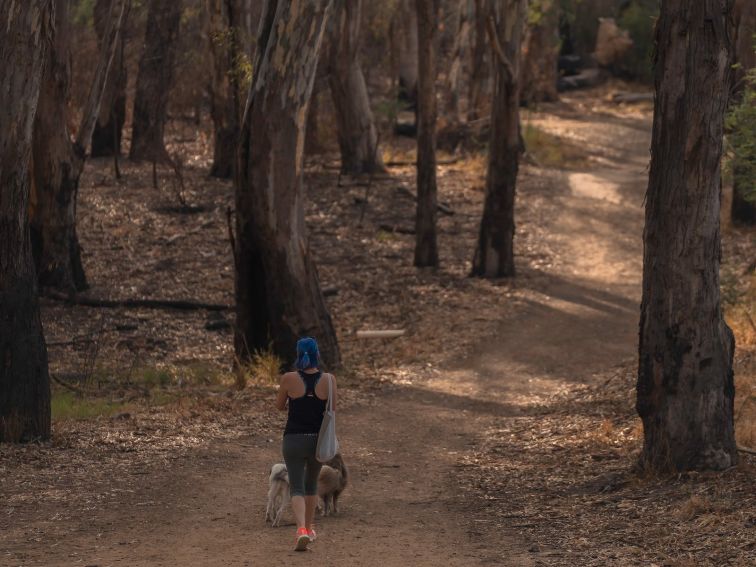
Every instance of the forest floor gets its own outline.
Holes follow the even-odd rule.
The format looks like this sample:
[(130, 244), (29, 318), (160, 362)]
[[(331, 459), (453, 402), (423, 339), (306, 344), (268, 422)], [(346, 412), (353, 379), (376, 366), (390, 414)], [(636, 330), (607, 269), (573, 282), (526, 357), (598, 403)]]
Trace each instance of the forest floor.
[[(395, 165), (373, 181), (363, 223), (359, 222), (366, 179), (343, 178), (337, 186), (336, 157), (328, 152), (309, 159), (307, 185), (312, 248), (324, 286), (339, 289), (328, 300), (342, 347), (345, 368), (340, 373), (339, 436), (351, 475), (339, 515), (318, 520), (320, 539), (305, 555), (292, 552), (293, 527), (271, 528), (263, 522), (270, 464), (280, 461), (279, 439), (284, 417), (272, 409), (271, 357), (261, 357), (250, 370), (243, 390), (232, 371), (232, 311), (96, 308), (43, 299), (43, 315), (52, 371), (69, 389), (55, 383), (53, 441), (25, 447), (0, 445), (0, 565), (334, 565), (338, 566), (533, 565), (748, 565), (756, 562), (756, 457), (743, 452), (740, 465), (723, 473), (659, 478), (634, 470), (642, 434), (633, 399), (642, 258), (642, 228), (651, 120), (650, 105), (620, 107), (606, 101), (607, 87), (577, 94), (523, 115), (525, 137), (530, 143), (518, 186), (517, 279), (490, 281), (467, 278), (482, 204), (484, 156), (443, 157), (439, 170), (439, 198), (455, 212), (438, 218), (442, 268), (422, 271), (412, 267), (412, 235), (414, 167)], [(108, 160), (90, 160), (79, 199), (80, 233), (91, 288), (85, 296), (103, 299), (187, 299), (229, 306), (233, 301), (233, 276), (225, 210), (233, 203), (231, 183), (207, 178), (207, 140), (193, 125), (174, 126), (172, 151), (184, 155), (184, 190), (167, 169), (160, 169), (160, 189), (153, 189), (150, 166), (122, 162), (123, 179), (115, 180)], [(754, 232), (725, 229), (723, 288), (732, 304), (737, 335), (738, 437), (741, 444), (755, 446), (756, 330), (747, 322), (753, 296)], [(412, 162), (412, 140), (393, 140), (383, 157), (389, 163)], [(357, 340), (355, 329), (402, 328), (408, 332), (396, 340)]]

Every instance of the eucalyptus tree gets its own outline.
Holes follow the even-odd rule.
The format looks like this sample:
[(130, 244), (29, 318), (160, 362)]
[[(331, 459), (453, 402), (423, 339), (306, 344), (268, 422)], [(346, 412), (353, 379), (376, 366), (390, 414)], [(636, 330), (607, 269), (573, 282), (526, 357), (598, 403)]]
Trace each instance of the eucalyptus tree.
[(643, 422), (644, 440), (641, 462), (649, 468), (678, 471), (694, 469), (725, 469), (737, 463), (733, 416), (734, 388), (733, 368), (734, 338), (722, 315), (720, 296), (720, 178), (724, 120), (732, 74), (732, 2), (717, 0), (663, 0), (656, 28), (655, 97), (650, 169), (645, 212), (643, 287), (640, 323), (639, 361), (636, 408)]
[(322, 294), (316, 267), (310, 251), (304, 216), (304, 199), (302, 183), (306, 118), (326, 22), (331, 10), (332, 0), (266, 0), (263, 9), (251, 84), (241, 129), (236, 177), (236, 229), (234, 249), (235, 264), (236, 322), (235, 346), (237, 357), (243, 360), (255, 351), (272, 346), (276, 353), (287, 358), (293, 353), (297, 339), (303, 335), (316, 336), (328, 363), (338, 365), (340, 358), (335, 331)]
[(47, 354), (40, 317), (36, 280), (29, 235), (28, 208), (30, 193), (30, 167), (33, 126), (47, 54), (54, 37), (54, 8), (52, 0), (0, 0), (0, 75), (3, 87), (0, 92), (0, 215), (0, 362), (0, 442), (15, 442), (50, 437), (50, 392)]

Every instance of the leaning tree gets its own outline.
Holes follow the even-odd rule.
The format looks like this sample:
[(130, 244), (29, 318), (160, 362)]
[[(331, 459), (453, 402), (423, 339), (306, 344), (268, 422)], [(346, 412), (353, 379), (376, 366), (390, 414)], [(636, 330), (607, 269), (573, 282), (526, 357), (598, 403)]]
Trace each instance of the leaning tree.
[(340, 358), (335, 332), (321, 290), (317, 270), (310, 251), (305, 223), (302, 181), (306, 119), (325, 24), (331, 8), (331, 0), (265, 0), (252, 77), (240, 137), (236, 178), (236, 232), (234, 248), (235, 265), (236, 317), (235, 351), (240, 359), (246, 359), (255, 351), (271, 347), (280, 356), (290, 358), (299, 336), (306, 335), (317, 337), (327, 361), (336, 366)]
[(716, 0), (663, 0), (656, 30), (655, 83), (656, 92), (649, 178), (645, 211), (643, 289), (640, 323), (639, 362), (637, 389), (637, 410), (643, 422), (644, 442), (641, 461), (644, 466), (658, 470), (724, 469), (737, 463), (733, 416), (734, 385), (733, 370), (734, 337), (723, 318), (720, 299), (720, 173), (724, 117), (731, 77), (731, 1)]
[(168, 156), (164, 141), (164, 133), (169, 95), (173, 80), (176, 44), (182, 11), (182, 0), (150, 0), (148, 9), (144, 48), (139, 63), (133, 111), (132, 136), (130, 158), (136, 160), (146, 159), (156, 161), (165, 160)]
[(44, 74), (34, 126), (33, 153), (33, 182), (29, 211), (33, 255), (40, 285), (70, 292), (85, 290), (87, 286), (76, 229), (76, 205), (79, 181), (84, 168), (87, 145), (91, 139), (110, 68), (119, 44), (120, 31), (131, 0), (111, 0), (105, 37), (93, 81), (75, 138), (71, 140), (67, 124), (69, 115), (67, 105), (70, 76), (70, 52), (69, 47), (70, 17), (68, 0), (53, 0), (55, 12), (56, 36)]
[(29, 232), (28, 215), (30, 180), (29, 168), (33, 125), (46, 57), (54, 32), (54, 10), (52, 0), (28, 0), (24, 2), (0, 0), (0, 152), (0, 442), (13, 442), (50, 437), (50, 394), (47, 355), (41, 322)]
[(439, 263), (437, 240), (437, 232), (436, 133), (437, 106), (435, 86), (437, 67), (438, 0), (416, 0), (418, 49), (418, 85), (417, 99), (418, 103), (417, 158), (417, 199), (415, 229), (416, 239), (414, 258), (414, 265), (418, 267), (436, 267)]
[(514, 237), (515, 229), (514, 214), (515, 196), (520, 146), (519, 99), (519, 71), (520, 49), (527, 5), (527, 0), (496, 0), (487, 21), (487, 29), (492, 49), (494, 88), (491, 112), (491, 123), (484, 209), (472, 269), (472, 275), (486, 277), (503, 277), (515, 275), (514, 253)]

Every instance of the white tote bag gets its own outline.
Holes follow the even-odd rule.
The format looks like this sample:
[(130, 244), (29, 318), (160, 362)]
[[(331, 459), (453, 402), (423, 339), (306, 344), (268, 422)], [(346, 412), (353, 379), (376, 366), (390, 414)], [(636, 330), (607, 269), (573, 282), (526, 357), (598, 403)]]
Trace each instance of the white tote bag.
[(336, 419), (335, 412), (333, 408), (333, 394), (332, 387), (333, 377), (329, 373), (327, 376), (328, 382), (328, 400), (321, 427), (319, 433), (316, 451), (316, 459), (322, 463), (326, 463), (335, 457), (339, 450), (339, 446), (336, 434)]

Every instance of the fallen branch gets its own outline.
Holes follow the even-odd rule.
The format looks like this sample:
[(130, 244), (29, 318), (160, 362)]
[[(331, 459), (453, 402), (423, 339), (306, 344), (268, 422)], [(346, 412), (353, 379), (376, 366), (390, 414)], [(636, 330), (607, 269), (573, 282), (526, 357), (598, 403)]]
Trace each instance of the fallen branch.
[(404, 335), (406, 331), (402, 329), (403, 330), (369, 330), (357, 331), (356, 334), (357, 338), (363, 338), (367, 339), (378, 338), (396, 338)]
[(66, 382), (61, 379), (54, 373), (49, 373), (52, 380), (64, 387), (72, 391), (81, 395), (87, 395), (86, 391)]
[(226, 311), (233, 310), (234, 307), (230, 305), (206, 303), (187, 300), (147, 299), (109, 300), (91, 298), (80, 296), (70, 296), (57, 292), (49, 291), (44, 296), (52, 299), (62, 301), (76, 305), (92, 307), (115, 308), (143, 308), (166, 309), (189, 310)]

